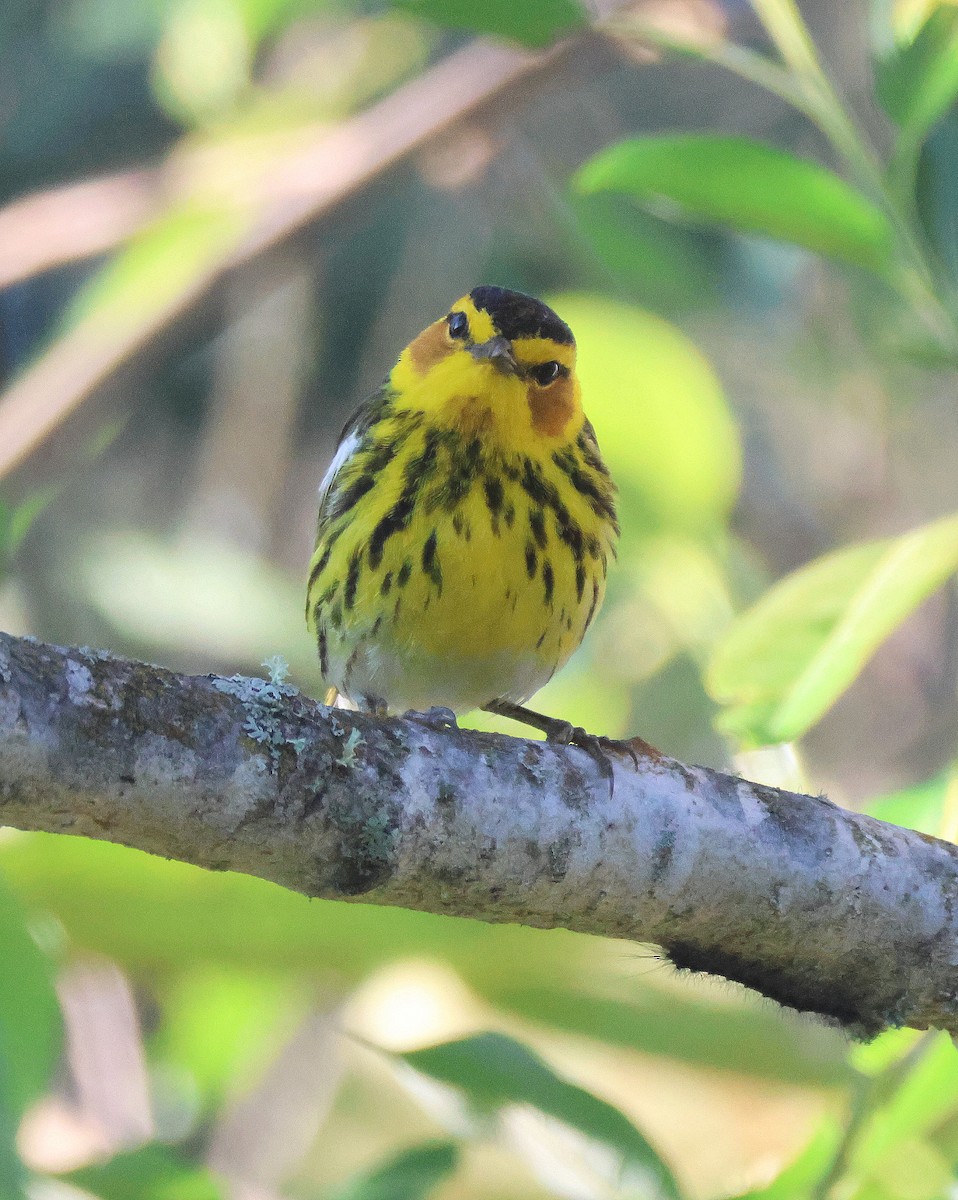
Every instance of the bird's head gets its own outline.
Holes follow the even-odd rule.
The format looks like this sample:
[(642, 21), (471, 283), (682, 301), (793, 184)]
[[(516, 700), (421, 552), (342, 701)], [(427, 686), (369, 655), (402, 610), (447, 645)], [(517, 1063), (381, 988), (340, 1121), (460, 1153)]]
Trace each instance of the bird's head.
[(580, 387), (575, 373), (576, 351), (572, 331), (548, 306), (525, 294), (493, 286), (478, 286), (454, 304), (446, 315), (427, 327), (403, 352), (389, 379), (400, 405), (425, 412), (430, 419), (499, 445), (502, 449), (528, 452), (538, 444), (551, 448), (574, 439), (583, 425)]

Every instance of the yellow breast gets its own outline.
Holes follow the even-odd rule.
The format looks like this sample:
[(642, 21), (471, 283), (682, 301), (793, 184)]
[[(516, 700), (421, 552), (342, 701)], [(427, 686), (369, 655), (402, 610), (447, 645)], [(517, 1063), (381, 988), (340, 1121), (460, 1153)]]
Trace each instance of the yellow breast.
[(583, 412), (572, 331), (540, 300), (485, 285), (460, 298), (447, 316), (432, 324), (403, 351), (382, 393), (360, 409), (347, 431), (323, 487), (317, 544), (311, 567), (307, 613), (317, 641), (324, 680), (361, 707), (398, 710), (444, 706), (460, 712), (498, 700), (524, 701), (547, 681), (579, 644), (603, 598), (607, 568), (617, 538), (613, 487)]
[[(529, 455), (490, 450), (479, 437), (434, 427), (419, 419), (399, 417), (369, 439), (337, 482), (338, 496), (358, 495), (319, 538), (311, 574), (309, 616), (317, 637), (325, 682), (364, 708), (381, 704), (395, 711), (441, 705), (462, 712), (500, 698), (524, 701), (546, 682), (577, 647), (601, 602), (616, 533), (610, 498), (600, 487), (602, 477), (576, 444), (542, 462)], [(364, 464), (382, 454), (383, 437), (400, 446), (371, 487), (363, 491)]]

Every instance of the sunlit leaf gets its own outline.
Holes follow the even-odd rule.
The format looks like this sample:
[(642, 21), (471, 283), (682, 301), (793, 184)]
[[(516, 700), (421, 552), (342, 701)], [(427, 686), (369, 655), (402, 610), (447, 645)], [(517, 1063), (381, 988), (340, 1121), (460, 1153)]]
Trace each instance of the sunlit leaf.
[(232, 0), (181, 0), (169, 10), (154, 66), (154, 92), (170, 114), (188, 126), (220, 118), (236, 107), (250, 81), (250, 70), (253, 47), (239, 6)]
[(559, 37), (587, 24), (587, 12), (577, 0), (524, 0), (523, 4), (510, 0), (473, 0), (464, 4), (450, 3), (446, 0), (392, 0), (396, 6), (441, 25), (515, 40), (534, 47), (545, 46)]
[(765, 744), (793, 740), (814, 724), (849, 686), (884, 639), (958, 568), (958, 517), (948, 517), (898, 537), (854, 545), (821, 558), (778, 582), (759, 602), (736, 621), (715, 652), (706, 680), (712, 696), (729, 707), (720, 719), (723, 728), (747, 744)]
[(633, 139), (607, 148), (580, 169), (576, 185), (585, 192), (621, 191), (648, 205), (674, 204), (685, 215), (796, 244), (829, 257), (882, 273), (889, 267), (892, 241), (891, 229), (880, 211), (840, 177), (815, 162), (795, 157), (775, 147), (740, 137), (687, 134)]
[(953, 104), (958, 96), (958, 6), (943, 4), (932, 11), (913, 39), (876, 64), (876, 93), (884, 109), (911, 141), (919, 141)]
[(952, 1200), (956, 1179), (954, 1159), (942, 1153), (931, 1141), (922, 1139), (902, 1139), (857, 1187), (851, 1186), (855, 1178), (853, 1172), (845, 1171), (843, 1182), (848, 1200), (909, 1200)]
[(408, 1149), (373, 1170), (355, 1177), (332, 1193), (330, 1200), (423, 1200), (446, 1178), (455, 1170), (458, 1164), (458, 1146), (452, 1141), (434, 1141)]
[(953, 2), (953, 0), (889, 0), (884, 9), (885, 27), (897, 41), (904, 43), (913, 39), (921, 27), (935, 9)]
[(160, 1145), (148, 1145), (133, 1151), (119, 1154), (105, 1163), (88, 1166), (61, 1176), (65, 1180), (94, 1194), (102, 1200), (224, 1200), (223, 1186), (205, 1169), (190, 1163), (168, 1148)]
[[(741, 468), (741, 453), (736, 429), (719, 383), (706, 360), (680, 331), (661, 318), (640, 309), (603, 298), (580, 295), (561, 295), (549, 299), (575, 332), (585, 409), (596, 430), (604, 455), (620, 488), (636, 505), (646, 527), (694, 532), (711, 531), (724, 522), (737, 494)], [(639, 531), (634, 522), (624, 532), (627, 538)]]
[(670, 1169), (628, 1119), (618, 1109), (556, 1075), (542, 1059), (511, 1038), (490, 1032), (405, 1053), (401, 1056), (412, 1068), (464, 1093), (471, 1107), (490, 1117), (512, 1106), (529, 1106), (569, 1126), (616, 1153), (619, 1158), (623, 1186), (644, 1187), (643, 1195), (676, 1199), (680, 1193)]

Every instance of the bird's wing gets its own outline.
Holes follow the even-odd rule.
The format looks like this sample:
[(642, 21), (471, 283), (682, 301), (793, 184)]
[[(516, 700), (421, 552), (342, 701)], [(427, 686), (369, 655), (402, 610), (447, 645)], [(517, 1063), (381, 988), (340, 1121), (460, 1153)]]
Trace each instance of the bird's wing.
[(336, 479), (342, 469), (361, 445), (368, 430), (382, 418), (391, 400), (391, 392), (384, 386), (381, 390), (362, 404), (350, 418), (341, 433), (334, 456), (319, 486), (318, 499), (319, 506), (318, 519), (318, 527), (322, 528), (326, 514), (327, 501)]

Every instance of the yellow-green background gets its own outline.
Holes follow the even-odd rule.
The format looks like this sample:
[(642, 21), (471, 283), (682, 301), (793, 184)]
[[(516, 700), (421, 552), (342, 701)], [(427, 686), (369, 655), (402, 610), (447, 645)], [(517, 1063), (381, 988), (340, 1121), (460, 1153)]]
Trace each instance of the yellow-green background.
[[(66, 644), (91, 644), (193, 672), (262, 673), (264, 660), (282, 655), (296, 685), (316, 695), (319, 669), (300, 614), (318, 487), (342, 424), (413, 334), (477, 282), (496, 282), (545, 296), (576, 331), (587, 410), (620, 488), (623, 545), (604, 609), (581, 652), (537, 699), (543, 709), (604, 734), (638, 733), (675, 756), (806, 789), (946, 837), (958, 832), (956, 757), (958, 412), (958, 8), (933, 3), (676, 0), (642, 6), (489, 0), (6, 0), (0, 16), (0, 410), (15, 403), (27, 427), (48, 402), (65, 410), (0, 484), (0, 629)], [(868, 1047), (727, 984), (676, 974), (652, 947), (306, 899), (252, 878), (215, 874), (82, 839), (3, 832), (0, 850), (0, 1188), (43, 1197), (64, 1172), (104, 1200), (514, 1198), (655, 1196), (654, 1184), (621, 1164), (668, 1162), (678, 1196), (853, 1200), (944, 1200), (958, 1194), (958, 1056), (947, 1038), (894, 1031)], [(570, 38), (553, 59), (317, 214), (308, 205), (331, 180), (303, 175), (306, 220), (255, 255), (262, 205), (276, 202), (291, 155), (310, 155), (354, 116), (424, 80), (433, 112), (455, 108), (462, 96), (431, 69), (484, 34), (501, 55)], [(402, 1060), (400, 1052), (492, 1031), (516, 1039), (467, 1042), (470, 1055)], [(755, 68), (755, 51), (784, 62), (771, 93), (715, 62)], [(635, 13), (687, 52), (663, 57), (636, 38)], [(825, 92), (800, 18), (823, 56)], [(332, 169), (349, 178), (349, 141)]]

